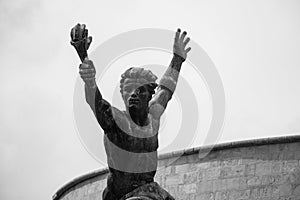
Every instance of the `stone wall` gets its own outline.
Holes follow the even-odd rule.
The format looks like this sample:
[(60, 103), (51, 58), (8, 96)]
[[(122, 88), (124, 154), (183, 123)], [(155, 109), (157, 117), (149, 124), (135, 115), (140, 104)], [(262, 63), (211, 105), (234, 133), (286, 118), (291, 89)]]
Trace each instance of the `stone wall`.
[[(288, 136), (290, 137), (271, 138), (238, 142), (219, 144), (213, 147), (211, 146), (190, 149), (183, 151), (174, 152), (160, 156), (159, 162), (159, 166), (164, 166), (173, 158), (179, 155), (183, 155), (169, 166), (160, 168), (157, 173), (155, 179), (159, 184), (173, 195), (175, 199), (206, 200), (254, 200), (258, 199), (267, 200), (300, 200), (300, 136)], [(84, 199), (88, 200), (101, 199), (103, 190), (106, 184), (107, 169), (90, 173), (75, 179), (59, 189), (53, 197), (53, 200), (80, 200)]]

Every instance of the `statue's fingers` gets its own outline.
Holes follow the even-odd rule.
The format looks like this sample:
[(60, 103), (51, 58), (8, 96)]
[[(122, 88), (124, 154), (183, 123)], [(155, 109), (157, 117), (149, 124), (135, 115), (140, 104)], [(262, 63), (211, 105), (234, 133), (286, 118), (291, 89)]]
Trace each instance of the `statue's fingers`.
[(186, 40), (184, 42), (184, 47), (187, 45), (190, 40), (189, 36), (187, 39), (186, 37)]
[(185, 31), (181, 34), (180, 39), (182, 42), (187, 34), (187, 32)]
[(188, 47), (185, 51), (187, 54), (191, 49), (191, 47)]
[(79, 74), (84, 75), (92, 73), (93, 73), (95, 72), (88, 71), (85, 69), (80, 69), (79, 72)]
[(175, 39), (174, 37), (175, 41), (178, 41), (180, 34), (181, 31), (180, 28), (178, 28), (175, 34)]
[(85, 74), (90, 73), (95, 73), (96, 72), (95, 69), (91, 68), (80, 68), (79, 73)]
[(88, 64), (84, 63), (83, 63), (79, 65), (79, 69), (86, 69), (90, 68)]
[(96, 72), (95, 70), (85, 69), (80, 69), (79, 72), (80, 75), (86, 77), (90, 77), (95, 76)]
[(88, 29), (85, 29), (84, 33), (84, 37), (87, 38), (88, 36)]
[(90, 45), (92, 41), (92, 36), (89, 36), (87, 39), (86, 45), (87, 43), (86, 49), (88, 50)]
[(88, 30), (86, 29), (81, 29), (81, 39), (83, 39), (87, 38), (88, 32)]
[(82, 79), (84, 79), (84, 81), (91, 81), (95, 80), (95, 77), (87, 77)]
[(82, 25), (81, 25), (79, 29), (78, 30), (78, 39), (81, 40), (84, 38), (84, 34), (85, 30)]
[(94, 78), (96, 74), (97, 73), (80, 73), (80, 76), (83, 78)]
[(75, 26), (75, 30), (74, 39), (77, 40), (78, 40), (80, 36), (80, 29), (81, 25), (79, 23)]
[(70, 32), (71, 41), (72, 40), (74, 40), (75, 35), (75, 31), (73, 27)]
[(75, 30), (74, 36), (74, 40), (77, 41), (79, 40), (79, 29), (77, 27)]
[(81, 32), (80, 35), (81, 39), (85, 39), (83, 38), (87, 37), (87, 32), (86, 25), (84, 24), (82, 24), (80, 28)]
[(72, 40), (76, 40), (76, 35), (77, 25), (75, 26), (71, 29), (71, 38)]
[(83, 62), (83, 64), (85, 64), (89, 66), (94, 66), (93, 61), (87, 58), (85, 58)]

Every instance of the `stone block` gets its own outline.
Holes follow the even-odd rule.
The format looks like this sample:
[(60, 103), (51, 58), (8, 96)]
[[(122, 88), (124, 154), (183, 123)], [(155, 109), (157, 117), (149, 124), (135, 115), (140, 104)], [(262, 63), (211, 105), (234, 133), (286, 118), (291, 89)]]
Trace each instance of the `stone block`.
[(216, 192), (215, 195), (215, 200), (228, 200), (228, 191), (223, 191), (219, 192)]
[(209, 168), (204, 171), (203, 175), (202, 179), (203, 177), (203, 180), (209, 180), (218, 179), (220, 175), (221, 170), (220, 167), (217, 167), (213, 168)]
[(210, 167), (220, 167), (220, 162), (222, 161), (218, 160), (212, 160), (210, 163)]
[(300, 197), (300, 185), (298, 185), (293, 191), (293, 195), (297, 197)]
[(278, 152), (289, 151), (288, 144), (284, 143), (282, 144), (276, 144), (272, 145), (272, 151), (274, 152)]
[(191, 164), (196, 163), (200, 162), (199, 161), (199, 156), (197, 152), (196, 154), (192, 154), (187, 156), (187, 163)]
[(175, 173), (177, 174), (181, 174), (189, 172), (189, 168), (190, 164), (181, 164), (183, 165), (179, 165), (175, 166)]
[(255, 174), (255, 164), (249, 164), (245, 165), (245, 176), (254, 176)]
[(220, 163), (221, 167), (228, 167), (238, 165), (238, 162), (239, 160), (235, 158), (227, 158), (229, 159), (221, 160)]
[(236, 189), (237, 190), (241, 188), (242, 188), (246, 187), (244, 186), (246, 183), (245, 181), (243, 184), (243, 179), (237, 178), (229, 178), (231, 179), (227, 179), (227, 190), (232, 190)]
[(272, 196), (272, 189), (274, 189), (270, 186), (265, 186), (267, 187), (263, 187), (259, 189), (259, 197), (262, 198), (271, 198)]
[(260, 198), (260, 188), (252, 188), (254, 189), (250, 189), (250, 199), (253, 200), (251, 199), (255, 200)]
[(168, 185), (170, 186), (166, 186), (165, 188), (172, 196), (177, 197), (178, 196), (180, 191), (179, 190), (179, 186), (177, 185)]
[(196, 183), (191, 183), (193, 184), (184, 184), (182, 187), (183, 192), (185, 192), (187, 194), (195, 194), (197, 192), (197, 188)]
[(255, 175), (260, 176), (267, 175), (272, 173), (272, 164), (269, 162), (263, 162), (261, 163), (257, 163), (255, 169)]
[(232, 190), (243, 190), (247, 188), (246, 182), (246, 178), (240, 177), (242, 178), (236, 178), (222, 179), (218, 179), (213, 181), (213, 192), (219, 191)]
[(227, 185), (228, 187), (227, 182), (228, 182), (227, 179), (216, 179), (218, 180), (214, 180), (213, 183), (213, 190), (211, 191), (222, 191), (227, 190)]
[(258, 186), (261, 185), (261, 181), (260, 177), (256, 176), (252, 177), (251, 177), (247, 179), (247, 186), (252, 187)]
[(222, 168), (220, 173), (220, 177), (223, 178), (236, 177), (243, 176), (245, 172), (245, 165), (236, 165), (238, 166), (226, 167)]
[(199, 173), (197, 172), (188, 172), (190, 173), (186, 173), (183, 175), (183, 179), (185, 180), (183, 180), (184, 184), (195, 183), (197, 182), (197, 178)]
[(281, 161), (270, 161), (272, 166), (271, 165), (271, 170), (272, 174), (277, 174), (282, 172), (283, 168), (283, 162)]
[(254, 164), (260, 162), (253, 156), (249, 157), (246, 157), (242, 158), (239, 160), (239, 164), (243, 165), (246, 164)]
[(250, 189), (246, 190), (239, 191), (233, 190), (229, 192), (229, 200), (245, 200), (250, 198)]
[(197, 169), (200, 170), (206, 169), (210, 167), (210, 163), (208, 162), (199, 162), (201, 163), (197, 163), (193, 166)]
[(300, 152), (300, 142), (295, 142), (297, 143), (289, 143), (288, 145), (289, 151), (296, 152), (298, 152), (296, 151)]
[(291, 195), (292, 193), (292, 185), (290, 184), (285, 184), (277, 186), (279, 187), (279, 196), (284, 196)]
[(170, 175), (166, 176), (166, 186), (176, 185), (183, 184), (183, 174), (179, 174), (181, 175)]
[(290, 173), (289, 172), (289, 177), (290, 183), (295, 184), (300, 184), (300, 169), (296, 170), (294, 172)]
[(214, 195), (212, 192), (207, 192), (209, 193), (198, 194), (195, 199), (196, 200), (215, 200)]
[(290, 161), (284, 161), (283, 164), (282, 172), (285, 173), (292, 173), (299, 169), (299, 164), (298, 160), (292, 160)]
[(207, 192), (212, 192), (213, 190), (213, 181), (208, 181), (204, 182), (200, 182), (196, 184), (197, 186), (197, 194), (199, 194)]
[(270, 149), (273, 148), (269, 146), (271, 145), (260, 145), (262, 146), (257, 146), (255, 149), (255, 155), (268, 154), (270, 154)]

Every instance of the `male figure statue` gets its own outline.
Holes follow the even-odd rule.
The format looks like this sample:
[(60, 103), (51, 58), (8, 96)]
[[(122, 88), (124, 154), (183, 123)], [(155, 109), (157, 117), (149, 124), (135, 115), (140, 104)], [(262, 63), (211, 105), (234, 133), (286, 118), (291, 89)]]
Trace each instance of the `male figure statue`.
[(128, 69), (122, 74), (120, 84), (120, 91), (126, 107), (126, 111), (121, 111), (114, 107), (102, 97), (99, 89), (96, 84), (95, 77), (96, 72), (93, 62), (87, 58), (87, 50), (91, 42), (92, 38), (88, 37), (85, 25), (77, 24), (71, 31), (72, 44), (76, 49), (82, 61), (79, 67), (79, 73), (85, 84), (85, 96), (87, 101), (105, 134), (104, 141), (109, 169), (109, 175), (107, 181), (107, 186), (103, 193), (103, 200), (121, 200), (141, 196), (145, 199), (156, 199), (165, 200), (174, 198), (154, 181), (157, 165), (158, 134), (160, 118), (164, 111), (175, 90), (180, 70), (183, 62), (185, 61), (187, 54), (192, 48), (185, 48), (190, 39), (186, 37), (186, 32), (181, 33), (180, 29), (176, 31), (173, 48), (173, 57), (168, 68), (158, 84), (155, 82), (157, 78), (151, 71), (143, 68), (136, 67), (132, 67)]

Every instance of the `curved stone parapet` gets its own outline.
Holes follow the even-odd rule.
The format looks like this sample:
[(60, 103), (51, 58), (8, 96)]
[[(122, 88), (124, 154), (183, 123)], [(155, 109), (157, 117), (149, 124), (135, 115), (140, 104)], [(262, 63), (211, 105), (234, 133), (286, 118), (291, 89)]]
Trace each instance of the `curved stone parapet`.
[[(159, 169), (155, 177), (155, 181), (157, 182), (173, 196), (177, 199), (230, 200), (245, 199), (254, 200), (258, 199), (279, 200), (300, 200), (300, 135), (292, 136), (258, 139), (233, 142), (218, 144), (214, 146), (206, 146), (168, 153), (159, 156)], [(62, 186), (53, 196), (53, 200), (73, 200), (78, 199), (95, 200), (101, 199), (103, 190), (106, 185), (106, 180), (108, 173), (108, 169), (101, 169), (76, 178)], [(171, 160), (177, 157), (176, 161)]]

